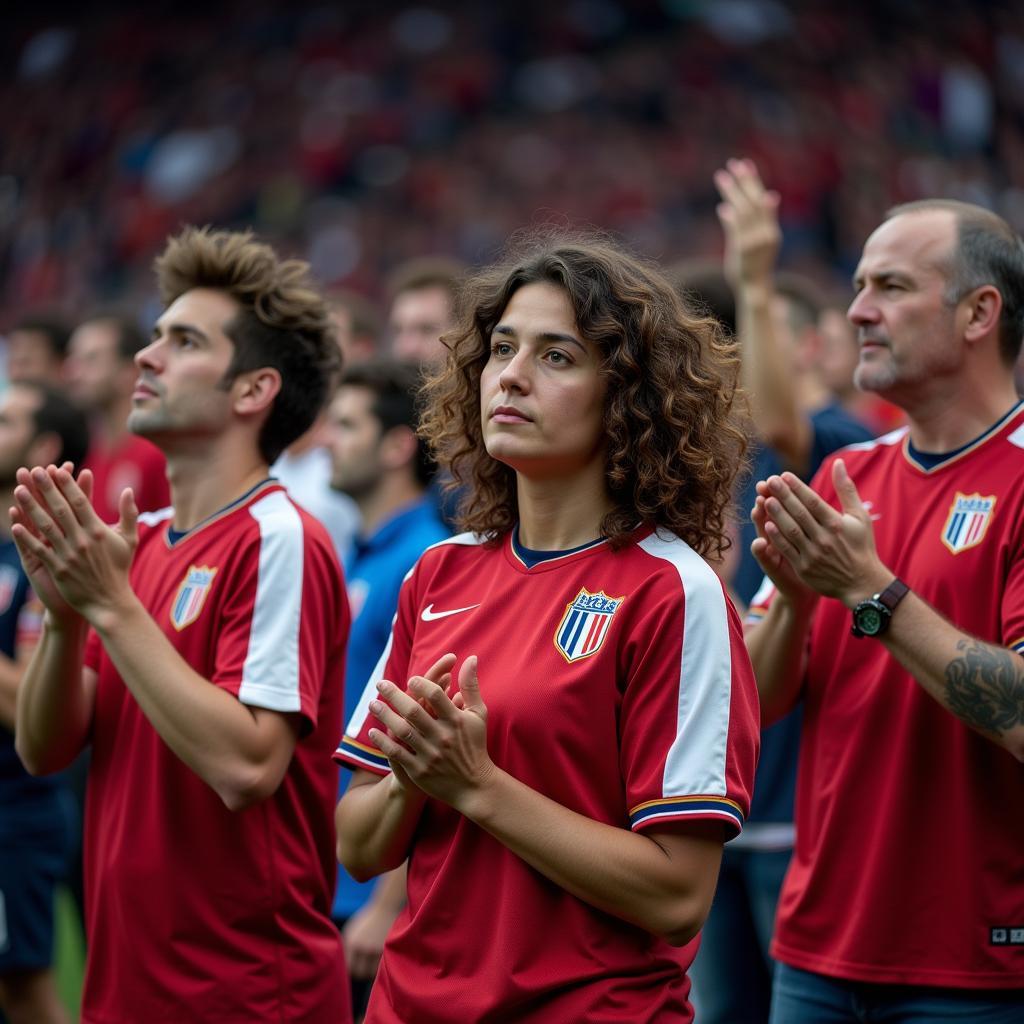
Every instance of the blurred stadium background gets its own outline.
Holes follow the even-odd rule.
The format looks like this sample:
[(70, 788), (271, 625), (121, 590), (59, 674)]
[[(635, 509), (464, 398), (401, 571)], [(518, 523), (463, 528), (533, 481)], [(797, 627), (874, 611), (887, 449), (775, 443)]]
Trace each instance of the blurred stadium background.
[(185, 222), (249, 225), (311, 261), (319, 279), (377, 297), (390, 268), (410, 256), (439, 251), (472, 263), (487, 259), (518, 226), (552, 218), (610, 228), (646, 254), (667, 260), (716, 252), (721, 245), (710, 173), (732, 154), (753, 156), (768, 184), (781, 192), (788, 265), (845, 281), (863, 240), (888, 204), (925, 195), (954, 195), (991, 206), (1024, 227), (1024, 5), (967, 0), (836, 3), (771, 0), (585, 0), (444, 4), (245, 2), (101, 3), (21, 5), (5, 14), (0, 97), (0, 326), (24, 311), (55, 306), (73, 316), (100, 299), (151, 301), (150, 261), (167, 234)]
[[(475, 265), (493, 256), (514, 229), (547, 220), (600, 226), (664, 262), (721, 252), (712, 173), (728, 156), (751, 156), (782, 199), (784, 263), (830, 286), (845, 286), (865, 237), (892, 203), (925, 196), (954, 196), (989, 206), (1024, 230), (1024, 5), (966, 0), (838, 3), (767, 0), (586, 0), (416, 4), (357, 2), (326, 4), (275, 1), (100, 3), (42, 3), (5, 10), (0, 56), (0, 333), (28, 312), (55, 311), (74, 319), (102, 301), (131, 306), (147, 329), (157, 313), (150, 264), (167, 235), (186, 222), (253, 228), (289, 252), (308, 258), (319, 280), (381, 301), (390, 270), (410, 257), (442, 253)], [(76, 1005), (82, 951), (73, 913), (61, 904), (61, 981), (67, 1003)]]

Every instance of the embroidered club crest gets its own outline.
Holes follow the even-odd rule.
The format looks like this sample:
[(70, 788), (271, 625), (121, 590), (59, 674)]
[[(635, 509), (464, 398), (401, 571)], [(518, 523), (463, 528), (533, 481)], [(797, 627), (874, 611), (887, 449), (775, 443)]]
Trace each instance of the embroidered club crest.
[(197, 567), (193, 565), (189, 569), (177, 592), (171, 606), (170, 619), (176, 630), (180, 631), (197, 619), (202, 610), (217, 569), (206, 566)]
[(607, 635), (614, 614), (623, 601), (625, 597), (611, 598), (602, 591), (592, 593), (582, 587), (575, 599), (568, 605), (554, 635), (555, 646), (569, 663), (591, 656), (599, 651)]
[(942, 531), (942, 542), (954, 555), (979, 544), (983, 539), (989, 525), (996, 502), (996, 495), (983, 496), (976, 492), (969, 495), (957, 492)]

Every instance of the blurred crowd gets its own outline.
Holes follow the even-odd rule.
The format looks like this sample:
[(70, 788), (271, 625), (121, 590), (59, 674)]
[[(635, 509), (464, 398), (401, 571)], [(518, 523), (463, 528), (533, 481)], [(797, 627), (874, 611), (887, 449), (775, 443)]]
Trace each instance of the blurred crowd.
[(484, 261), (520, 226), (546, 218), (599, 225), (658, 259), (714, 252), (720, 245), (711, 175), (729, 156), (750, 155), (781, 194), (786, 264), (847, 281), (861, 243), (888, 204), (927, 195), (952, 195), (995, 208), (1020, 228), (1024, 213), (1024, 12), (1017, 5), (954, 0), (939, 7), (914, 1), (846, 5), (758, 0), (575, 0), (566, 4), (320, 5), (236, 1), (218, 5), (92, 3), (87, 20), (77, 8), (21, 8), (5, 25), (0, 97), (0, 327), (25, 311), (54, 305), (73, 314), (108, 298), (150, 300), (149, 262), (168, 234), (185, 222), (252, 226), (287, 250), (309, 258), (320, 281), (380, 298), (390, 269), (409, 257), (440, 251), (472, 264)]
[[(145, 510), (167, 503), (162, 457), (123, 429), (136, 376), (133, 361), (159, 311), (150, 264), (168, 236), (186, 223), (252, 228), (284, 251), (304, 257), (331, 297), (338, 339), (349, 367), (384, 353), (418, 367), (439, 360), (462, 269), (487, 263), (518, 228), (544, 221), (599, 226), (669, 267), (679, 287), (737, 333), (760, 432), (739, 506), (750, 509), (753, 481), (786, 468), (808, 478), (828, 450), (892, 429), (902, 414), (852, 389), (856, 345), (844, 316), (849, 278), (865, 240), (888, 206), (924, 196), (950, 196), (987, 206), (1024, 230), (1024, 7), (952, 0), (938, 8), (911, 0), (846, 6), (772, 0), (573, 0), (564, 4), (312, 5), (238, 1), (215, 5), (90, 5), (89, 16), (21, 10), (11, 18), (0, 47), (0, 380), (59, 385), (89, 419), (91, 464), (104, 519), (116, 519), (117, 494), (131, 484)], [(766, 947), (778, 885), (792, 846), (792, 793), (796, 738), (783, 737), (777, 777), (757, 783), (776, 802), (754, 810), (752, 843), (735, 845), (719, 890), (764, 906), (765, 927), (713, 917), (695, 973), (697, 1000), (713, 1021), (714, 949), (736, 959), (741, 938), (751, 947), (744, 977), (771, 973)], [(327, 524), (350, 579), (358, 580), (384, 516), (371, 517), (386, 475), (378, 466), (368, 479), (341, 435), (367, 410), (329, 411), (273, 468), (297, 499)], [(341, 891), (335, 914), (370, 980), (395, 907), (385, 908), (380, 934), (360, 930), (356, 895)], [(746, 605), (762, 576), (748, 552), (750, 525), (722, 571)], [(437, 487), (406, 479), (401, 500), (437, 505)], [(759, 889), (742, 874), (760, 853), (779, 863)], [(746, 292), (766, 287), (772, 299), (759, 322)], [(356, 374), (346, 385), (362, 397), (384, 385)], [(400, 469), (411, 474), (412, 447)]]

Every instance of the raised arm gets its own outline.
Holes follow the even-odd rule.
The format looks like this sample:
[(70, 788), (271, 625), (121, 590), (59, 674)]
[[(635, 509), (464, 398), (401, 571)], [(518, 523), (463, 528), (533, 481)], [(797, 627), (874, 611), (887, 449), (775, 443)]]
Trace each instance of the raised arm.
[[(912, 588), (894, 613), (889, 629), (878, 639), (864, 638), (865, 643), (881, 642), (925, 690), (950, 713), (1024, 762), (1024, 658), (1014, 650), (973, 637), (952, 624), (913, 591), (913, 580), (904, 581)], [(849, 608), (887, 587), (896, 575), (880, 561), (875, 548), (870, 518), (841, 459), (833, 465), (833, 482), (843, 508), (838, 512), (792, 474), (769, 478), (764, 486), (767, 541), (805, 583), (823, 595), (836, 598)]]
[(751, 160), (731, 160), (713, 178), (722, 198), (717, 210), (726, 238), (724, 271), (736, 296), (738, 338), (741, 348), (741, 379), (750, 396), (753, 418), (764, 441), (778, 452), (787, 466), (802, 475), (808, 470), (814, 432), (809, 418), (801, 409), (794, 381), (792, 356), (779, 341), (774, 323), (776, 294), (774, 276), (781, 237), (778, 215), (779, 194), (765, 189)]

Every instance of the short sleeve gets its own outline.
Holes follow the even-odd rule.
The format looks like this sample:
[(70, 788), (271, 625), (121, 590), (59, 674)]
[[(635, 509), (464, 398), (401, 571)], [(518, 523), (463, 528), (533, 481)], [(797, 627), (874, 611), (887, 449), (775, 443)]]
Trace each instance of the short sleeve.
[(620, 755), (631, 829), (638, 831), (694, 820), (718, 820), (724, 825), (729, 839), (739, 833), (749, 809), (759, 742), (759, 710), (756, 686), (737, 615), (714, 571), (690, 550), (673, 582), (635, 623), (627, 656), (631, 668), (623, 699)]
[(369, 731), (377, 722), (369, 710), (369, 703), (377, 697), (376, 685), (384, 677), (403, 687), (407, 684), (415, 621), (415, 597), (416, 567), (406, 576), (399, 592), (397, 609), (387, 643), (359, 698), (340, 743), (333, 756), (338, 763), (351, 769), (362, 768), (383, 776), (391, 770), (384, 754), (369, 741)]
[(243, 704), (283, 712), (300, 713), (314, 728), (330, 654), (344, 647), (348, 631), (348, 606), (340, 569), (325, 533), (313, 519), (306, 520), (281, 491), (253, 505), (249, 511), (259, 526), (258, 538), (248, 542), (250, 547), (234, 560), (233, 578), (224, 582), (228, 596), (221, 607), (211, 682), (235, 693)]

